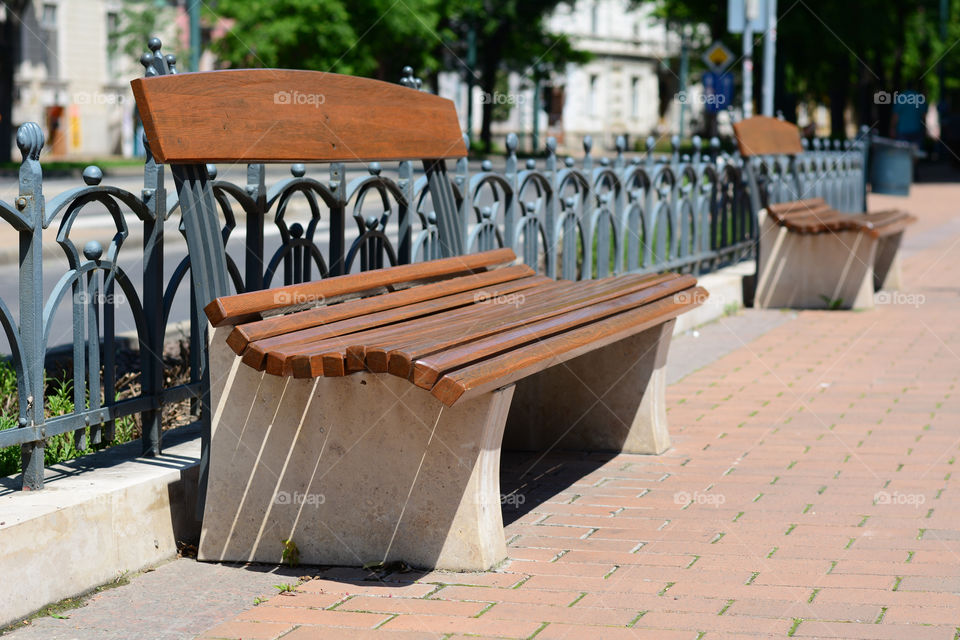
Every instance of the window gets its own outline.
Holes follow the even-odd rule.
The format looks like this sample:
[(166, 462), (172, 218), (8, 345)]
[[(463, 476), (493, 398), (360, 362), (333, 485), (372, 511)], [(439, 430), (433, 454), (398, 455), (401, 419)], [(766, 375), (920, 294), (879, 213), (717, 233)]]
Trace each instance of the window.
[(57, 27), (57, 5), (52, 3), (44, 3), (42, 9), (41, 26), (46, 29), (51, 29), (55, 30)]
[(599, 2), (594, 2), (591, 7), (591, 15), (590, 19), (591, 23), (591, 34), (597, 34), (598, 30), (599, 6)]
[(118, 74), (119, 60), (119, 39), (120, 25), (119, 14), (116, 12), (108, 12), (106, 17), (107, 43), (106, 59), (107, 61), (107, 74), (111, 80)]
[(631, 80), (631, 116), (636, 119), (640, 114), (640, 79), (634, 76)]
[(598, 111), (598, 91), (599, 77), (595, 74), (591, 74), (589, 80), (588, 105), (588, 115), (592, 117), (596, 116)]
[(41, 46), (41, 55), (48, 79), (53, 80), (59, 80), (60, 62), (59, 58), (58, 18), (58, 4), (48, 2), (42, 5), (40, 13), (40, 21), (38, 36)]

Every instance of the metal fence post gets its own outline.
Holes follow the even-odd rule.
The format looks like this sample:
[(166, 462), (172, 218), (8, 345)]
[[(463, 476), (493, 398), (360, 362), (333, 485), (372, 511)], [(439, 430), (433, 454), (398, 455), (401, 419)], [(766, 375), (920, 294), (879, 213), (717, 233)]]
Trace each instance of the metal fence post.
[[(19, 177), (19, 194), (16, 205), (28, 227), (20, 229), (19, 256), (20, 261), (19, 280), (20, 330), (23, 364), (28, 380), (26, 410), (20, 420), (20, 427), (39, 427), (41, 437), (45, 437), (44, 426), (44, 360), (45, 354), (43, 318), (43, 271), (42, 248), (43, 219), (45, 207), (42, 189), (42, 171), (39, 158), (44, 142), (42, 130), (36, 123), (26, 123), (18, 129), (16, 141), (22, 155)], [(43, 489), (44, 461), (44, 439), (21, 445), (22, 474), (22, 490)]]
[(140, 196), (150, 212), (150, 218), (144, 221), (143, 254), (143, 306), (147, 329), (147, 343), (140, 346), (142, 373), (142, 394), (156, 399), (156, 406), (142, 412), (142, 453), (150, 457), (161, 453), (161, 428), (162, 408), (158, 404), (163, 385), (163, 353), (165, 333), (164, 319), (164, 237), (163, 230), (166, 214), (166, 194), (164, 182), (164, 166), (155, 162), (144, 135), (144, 144), (147, 154), (144, 171), (144, 188)]

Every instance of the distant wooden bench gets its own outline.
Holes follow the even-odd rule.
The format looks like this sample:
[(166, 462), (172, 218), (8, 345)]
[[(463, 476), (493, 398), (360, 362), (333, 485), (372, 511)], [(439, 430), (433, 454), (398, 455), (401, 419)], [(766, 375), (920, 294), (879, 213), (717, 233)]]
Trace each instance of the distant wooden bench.
[[(665, 361), (675, 318), (707, 297), (691, 275), (630, 275), (585, 282), (553, 281), (518, 263), (511, 249), (498, 250), (335, 277), (276, 289), (213, 297), (203, 302), (210, 324), (209, 367), (212, 432), (210, 468), (199, 553), (200, 559), (280, 562), (284, 540), (294, 540), (303, 563), (356, 565), (374, 561), (404, 560), (412, 565), (470, 570), (489, 568), (507, 557), (500, 508), (499, 457), (502, 441), (521, 447), (660, 453), (669, 445), (664, 402)], [(202, 163), (211, 160), (234, 162), (384, 160), (423, 156), (439, 221), (456, 214), (443, 159), (466, 155), (452, 102), (400, 86), (324, 73), (253, 70), (176, 75), (134, 81), (134, 89), (152, 153), (173, 166), (185, 219), (206, 227), (203, 236), (189, 250), (197, 265), (224, 250), (213, 233), (217, 214)], [(325, 96), (322, 109), (276, 105), (273, 94), (293, 90)]]
[[(840, 212), (830, 206), (821, 198), (806, 198), (771, 205), (756, 176), (750, 176), (751, 187), (759, 192), (758, 230), (759, 248), (755, 303), (757, 307), (826, 308), (872, 308), (874, 294), (879, 288), (900, 288), (899, 249), (905, 228), (917, 220), (913, 215), (897, 210), (861, 214)], [(734, 124), (741, 154), (745, 158), (773, 155), (795, 156), (803, 152), (799, 131), (795, 125), (769, 117), (757, 116)], [(753, 172), (753, 166), (748, 162), (746, 171)], [(796, 192), (801, 196), (798, 182)]]

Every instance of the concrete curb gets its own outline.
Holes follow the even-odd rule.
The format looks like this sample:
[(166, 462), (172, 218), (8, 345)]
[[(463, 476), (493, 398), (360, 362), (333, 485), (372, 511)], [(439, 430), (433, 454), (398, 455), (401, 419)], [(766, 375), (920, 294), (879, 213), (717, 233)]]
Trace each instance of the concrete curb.
[(178, 540), (195, 540), (199, 534), (199, 524), (194, 518), (200, 445), (198, 425), (190, 425), (165, 434), (166, 447), (162, 456), (154, 458), (137, 458), (141, 444), (136, 441), (48, 468), (45, 490), (37, 492), (16, 492), (13, 478), (0, 479), (0, 574), (11, 578), (0, 582), (0, 626), (4, 626), (56, 601), (82, 594), (123, 574), (150, 566), (176, 555)]

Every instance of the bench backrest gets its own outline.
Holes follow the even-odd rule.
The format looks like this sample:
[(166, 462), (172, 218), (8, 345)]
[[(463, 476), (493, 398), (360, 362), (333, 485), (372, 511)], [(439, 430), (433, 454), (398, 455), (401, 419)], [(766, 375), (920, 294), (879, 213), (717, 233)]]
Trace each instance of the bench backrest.
[(803, 152), (799, 128), (791, 123), (767, 116), (755, 116), (738, 122), (733, 125), (740, 153), (744, 158), (758, 155), (795, 155)]
[(788, 156), (790, 160), (789, 185), (796, 198), (800, 198), (800, 182), (796, 167), (796, 156), (804, 151), (798, 127), (788, 122), (765, 116), (755, 116), (733, 124), (740, 154), (744, 159), (744, 168), (752, 209), (755, 213), (768, 207), (770, 203), (764, 179), (758, 173), (756, 164), (750, 159), (760, 156)]
[(459, 158), (467, 155), (454, 103), (438, 96), (382, 81), (328, 73), (294, 70), (253, 69), (216, 71), (141, 78), (131, 82), (151, 152), (158, 161), (170, 164), (197, 164), (223, 162), (347, 162)]

